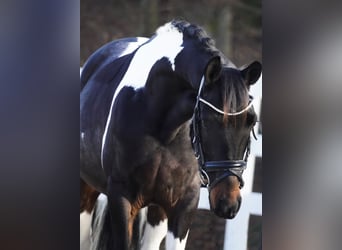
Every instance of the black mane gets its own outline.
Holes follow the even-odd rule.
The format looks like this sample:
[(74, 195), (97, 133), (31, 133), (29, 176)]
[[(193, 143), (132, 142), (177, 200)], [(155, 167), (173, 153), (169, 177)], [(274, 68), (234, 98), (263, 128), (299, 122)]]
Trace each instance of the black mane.
[(180, 20), (174, 20), (170, 23), (186, 36), (185, 37), (195, 40), (196, 40), (200, 47), (210, 52), (214, 55), (219, 55), (222, 59), (223, 54), (215, 47), (215, 41), (210, 37), (208, 35), (205, 30), (201, 27), (197, 25), (186, 22), (188, 21)]

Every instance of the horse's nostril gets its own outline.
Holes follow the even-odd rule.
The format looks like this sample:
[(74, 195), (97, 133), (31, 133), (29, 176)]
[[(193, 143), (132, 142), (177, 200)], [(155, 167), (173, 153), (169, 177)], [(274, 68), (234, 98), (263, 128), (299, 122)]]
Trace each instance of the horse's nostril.
[(228, 211), (229, 210), (227, 202), (224, 200), (219, 200), (217, 208), (219, 209), (222, 214), (226, 214)]
[(237, 211), (239, 211), (239, 210), (241, 206), (242, 200), (240, 196), (238, 199)]
[(239, 210), (241, 204), (241, 200), (237, 199), (239, 200), (234, 204), (230, 204), (225, 200), (220, 199), (217, 204), (215, 211), (216, 215), (217, 215), (220, 217), (227, 218), (225, 219), (230, 219), (234, 218), (237, 214)]
[(236, 208), (231, 208), (228, 213), (228, 217), (231, 218), (235, 217), (235, 216), (237, 212), (235, 209)]

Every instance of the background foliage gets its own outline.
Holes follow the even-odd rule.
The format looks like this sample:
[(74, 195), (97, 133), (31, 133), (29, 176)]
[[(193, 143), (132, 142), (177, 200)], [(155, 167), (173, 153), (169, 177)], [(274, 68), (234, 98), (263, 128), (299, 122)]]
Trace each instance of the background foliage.
[(238, 66), (245, 64), (253, 60), (261, 60), (262, 47), (261, 10), (261, 0), (255, 0), (154, 0), (102, 0), (98, 1), (90, 0), (81, 0), (81, 31), (80, 35), (81, 51), (81, 64), (83, 64), (89, 55), (102, 45), (114, 39), (131, 36), (151, 36), (159, 26), (175, 18), (181, 18), (193, 23), (201, 25), (214, 39), (218, 48)]

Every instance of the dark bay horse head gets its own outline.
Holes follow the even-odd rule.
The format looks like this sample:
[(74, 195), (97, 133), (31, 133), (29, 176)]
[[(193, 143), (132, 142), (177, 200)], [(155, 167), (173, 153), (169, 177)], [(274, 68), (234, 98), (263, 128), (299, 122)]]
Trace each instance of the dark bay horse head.
[(197, 156), (204, 180), (208, 186), (210, 206), (213, 211), (220, 217), (230, 219), (234, 218), (239, 210), (241, 203), (240, 189), (242, 188), (244, 183), (242, 177), (243, 171), (246, 167), (250, 144), (250, 134), (257, 120), (252, 104), (252, 98), (248, 93), (250, 86), (256, 82), (260, 76), (261, 72), (261, 64), (258, 62), (254, 62), (240, 69), (226, 66), (218, 58), (212, 60), (208, 65), (205, 77), (199, 91), (198, 98), (194, 114), (192, 134), (195, 151)]

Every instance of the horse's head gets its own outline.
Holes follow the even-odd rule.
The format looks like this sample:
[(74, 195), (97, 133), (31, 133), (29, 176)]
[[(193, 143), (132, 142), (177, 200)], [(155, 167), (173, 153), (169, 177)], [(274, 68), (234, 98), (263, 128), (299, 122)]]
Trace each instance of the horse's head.
[(203, 175), (208, 182), (209, 197), (211, 209), (217, 216), (230, 219), (234, 218), (239, 210), (241, 203), (241, 199), (240, 190), (243, 185), (242, 173), (246, 165), (249, 152), (250, 134), (257, 120), (256, 114), (251, 103), (252, 100), (248, 93), (250, 85), (254, 84), (258, 79), (261, 73), (261, 64), (258, 62), (254, 62), (247, 66), (240, 69), (222, 66), (219, 58), (214, 58), (208, 65), (198, 93), (198, 100), (195, 108), (192, 133), (195, 150), (201, 166)]

